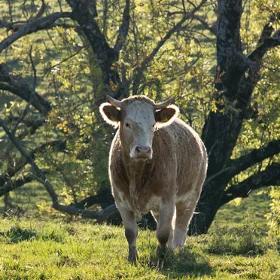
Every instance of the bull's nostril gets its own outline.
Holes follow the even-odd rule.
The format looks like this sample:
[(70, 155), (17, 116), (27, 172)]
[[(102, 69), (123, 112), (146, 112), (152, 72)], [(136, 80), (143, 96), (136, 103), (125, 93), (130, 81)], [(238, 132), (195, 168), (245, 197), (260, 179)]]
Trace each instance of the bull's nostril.
[(147, 146), (136, 146), (135, 150), (136, 150), (137, 153), (149, 153), (151, 150), (151, 148)]
[(137, 153), (141, 152), (141, 147), (140, 146), (136, 146), (135, 150), (137, 151), (135, 152), (139, 152)]
[(145, 151), (143, 152), (149, 153), (151, 150), (151, 148), (146, 146), (146, 148), (145, 146), (143, 150)]

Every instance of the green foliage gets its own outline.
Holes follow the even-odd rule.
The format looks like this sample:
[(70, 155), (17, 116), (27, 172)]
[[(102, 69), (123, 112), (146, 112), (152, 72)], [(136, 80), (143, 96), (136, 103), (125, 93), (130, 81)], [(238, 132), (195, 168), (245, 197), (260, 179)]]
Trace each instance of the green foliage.
[(272, 199), (271, 204), (270, 203), (271, 210), (266, 216), (268, 221), (269, 231), (269, 239), (276, 248), (277, 248), (278, 252), (280, 252), (280, 191), (275, 188), (271, 190), (270, 195)]

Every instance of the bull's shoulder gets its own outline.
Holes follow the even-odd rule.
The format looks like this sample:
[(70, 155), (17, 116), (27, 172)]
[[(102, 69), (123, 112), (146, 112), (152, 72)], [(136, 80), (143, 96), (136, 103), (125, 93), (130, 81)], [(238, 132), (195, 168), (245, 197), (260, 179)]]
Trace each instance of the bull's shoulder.
[(202, 144), (202, 140), (200, 138), (199, 134), (189, 125), (180, 119), (178, 118), (176, 118), (174, 122), (167, 128), (174, 137), (176, 140), (174, 141), (180, 141), (185, 142), (194, 141), (200, 144)]
[(112, 187), (116, 187), (122, 191), (122, 192), (127, 193), (128, 191), (128, 177), (127, 172), (122, 159), (121, 148), (121, 144), (120, 140), (119, 133), (117, 132), (112, 142), (110, 151), (109, 160), (109, 174)]
[(162, 142), (166, 145), (172, 145), (176, 146), (182, 142), (185, 144), (192, 139), (197, 138), (199, 138), (198, 134), (187, 124), (180, 119), (176, 118), (170, 125), (166, 126), (164, 126), (157, 131), (156, 135), (155, 135), (158, 140), (158, 142)]
[(168, 126), (164, 128), (166, 134), (170, 135), (174, 144), (176, 154), (181, 158), (187, 159), (192, 158), (197, 158), (198, 160), (202, 160), (207, 157), (205, 147), (198, 133), (189, 125), (180, 119), (176, 118), (173, 123)]
[(194, 138), (192, 137), (198, 138), (200, 138), (199, 137), (196, 131), (189, 125), (182, 120), (178, 118), (176, 118), (173, 123), (169, 126), (167, 128), (172, 134), (173, 135), (178, 138), (178, 135), (180, 139), (189, 138)]

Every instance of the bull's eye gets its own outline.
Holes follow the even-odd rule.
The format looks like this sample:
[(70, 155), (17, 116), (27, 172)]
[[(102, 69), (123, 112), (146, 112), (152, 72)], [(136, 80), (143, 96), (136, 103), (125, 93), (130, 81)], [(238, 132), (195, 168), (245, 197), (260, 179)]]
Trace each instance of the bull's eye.
[(125, 127), (130, 128), (131, 127), (129, 123), (126, 122), (125, 125)]

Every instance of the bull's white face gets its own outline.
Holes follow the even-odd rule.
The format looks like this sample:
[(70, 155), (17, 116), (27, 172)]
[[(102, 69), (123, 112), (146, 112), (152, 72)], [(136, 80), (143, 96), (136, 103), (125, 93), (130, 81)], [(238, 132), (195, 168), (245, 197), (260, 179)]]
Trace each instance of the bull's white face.
[(178, 112), (178, 108), (173, 105), (156, 110), (155, 104), (151, 101), (147, 102), (145, 96), (141, 100), (130, 97), (117, 104), (118, 106), (107, 103), (103, 103), (100, 107), (100, 111), (105, 121), (114, 126), (118, 126), (120, 131), (120, 136), (122, 147), (131, 160), (135, 160), (135, 161), (152, 159), (153, 153), (152, 146), (155, 128), (161, 126), (167, 125), (172, 122)]
[(153, 106), (144, 102), (139, 101), (135, 101), (127, 106), (123, 112), (123, 117), (120, 126), (120, 134), (123, 148), (125, 148), (131, 159), (140, 160), (152, 159), (152, 145), (154, 133), (155, 125), (156, 124), (154, 110)]

